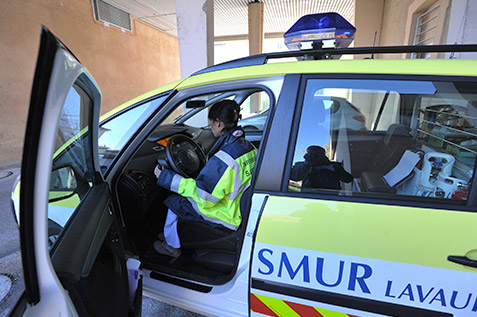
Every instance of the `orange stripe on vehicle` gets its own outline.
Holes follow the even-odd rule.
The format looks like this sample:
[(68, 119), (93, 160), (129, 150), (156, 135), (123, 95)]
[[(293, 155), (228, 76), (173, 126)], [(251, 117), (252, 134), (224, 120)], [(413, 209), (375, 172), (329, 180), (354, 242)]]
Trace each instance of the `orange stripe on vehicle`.
[[(323, 317), (359, 317), (357, 316), (343, 313), (301, 304), (261, 295), (258, 295), (261, 297), (259, 298), (256, 294), (251, 293), (250, 297), (251, 311), (269, 316), (282, 316), (285, 310), (289, 308), (292, 309), (286, 314), (289, 315), (293, 310), (298, 316)], [(261, 298), (264, 300), (259, 299)]]
[(261, 301), (258, 297), (253, 294), (252, 293), (250, 297), (251, 311), (270, 316), (277, 317), (278, 317), (270, 308)]
[(297, 314), (301, 316), (320, 317), (324, 317), (321, 313), (317, 311), (314, 307), (300, 304), (292, 302), (286, 301), (284, 301), (287, 305), (291, 307)]

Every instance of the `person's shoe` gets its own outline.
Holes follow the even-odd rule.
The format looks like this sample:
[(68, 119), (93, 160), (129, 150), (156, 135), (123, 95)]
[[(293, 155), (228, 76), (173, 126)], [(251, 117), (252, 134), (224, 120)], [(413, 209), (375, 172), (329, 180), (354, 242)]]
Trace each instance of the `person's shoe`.
[(153, 246), (155, 251), (161, 254), (169, 256), (175, 258), (179, 257), (181, 254), (181, 249), (179, 248), (174, 248), (170, 246), (164, 241), (159, 241), (159, 240), (154, 242)]
[(157, 236), (157, 237), (159, 241), (163, 242), (165, 241), (165, 237), (163, 232), (159, 232)]

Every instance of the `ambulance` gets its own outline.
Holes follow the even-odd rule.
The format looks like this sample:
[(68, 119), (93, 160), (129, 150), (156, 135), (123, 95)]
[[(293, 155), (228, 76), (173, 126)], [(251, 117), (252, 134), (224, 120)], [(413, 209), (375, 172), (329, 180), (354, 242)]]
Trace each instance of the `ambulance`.
[[(209, 316), (477, 316), (477, 185), (475, 181), (477, 144), (477, 60), (449, 58), (477, 51), (476, 45), (348, 48), (356, 29), (336, 13), (304, 16), (285, 35), (285, 41), (292, 51), (257, 55), (216, 65), (131, 100), (100, 119), (101, 94), (91, 75), (65, 46), (43, 27), (26, 131), (20, 182), (15, 185), (12, 198), (19, 220), (25, 291), (12, 314), (27, 316), (140, 316), (143, 295)], [(188, 178), (201, 170), (190, 161), (208, 152), (216, 140), (207, 125), (207, 107), (225, 98), (238, 102), (244, 120), (262, 122), (253, 126), (244, 126), (246, 138), (256, 146), (257, 154), (251, 185), (239, 201), (242, 221), (237, 231), (181, 220), (178, 225), (183, 254), (176, 259), (156, 253), (152, 246), (163, 226), (167, 209), (162, 202), (169, 193), (157, 185), (153, 172), (158, 161)], [(402, 59), (385, 59), (387, 53), (404, 55)]]

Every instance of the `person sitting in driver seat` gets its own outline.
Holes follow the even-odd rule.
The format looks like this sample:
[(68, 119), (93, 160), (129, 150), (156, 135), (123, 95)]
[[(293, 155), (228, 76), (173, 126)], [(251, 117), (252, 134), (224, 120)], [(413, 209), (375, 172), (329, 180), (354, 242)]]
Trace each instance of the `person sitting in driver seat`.
[(177, 230), (178, 217), (185, 220), (203, 221), (215, 227), (220, 226), (236, 231), (241, 223), (240, 200), (245, 190), (250, 186), (253, 168), (256, 160), (256, 149), (245, 139), (243, 128), (236, 126), (240, 116), (240, 108), (234, 100), (222, 100), (211, 106), (208, 115), (208, 119), (213, 135), (218, 138), (208, 155), (208, 161), (195, 180), (191, 178), (185, 178), (168, 169), (161, 170), (157, 165), (154, 171), (157, 178), (157, 184), (178, 194), (171, 195), (163, 202), (168, 208), (163, 234), (159, 234), (159, 240), (154, 242), (153, 247), (158, 253), (176, 257), (181, 255), (181, 245)]
[(306, 189), (333, 189), (340, 190), (341, 186), (340, 181), (348, 183), (353, 180), (353, 176), (344, 169), (341, 163), (337, 162), (331, 162), (326, 155), (325, 149), (319, 146), (313, 145), (308, 147), (305, 155), (304, 156), (305, 161), (296, 163), (292, 168), (290, 179), (296, 181), (302, 180), (301, 190), (306, 192)]

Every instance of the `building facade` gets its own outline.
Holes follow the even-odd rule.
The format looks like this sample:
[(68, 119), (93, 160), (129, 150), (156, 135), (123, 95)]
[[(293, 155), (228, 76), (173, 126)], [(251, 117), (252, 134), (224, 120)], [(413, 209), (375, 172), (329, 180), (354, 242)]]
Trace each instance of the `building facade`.
[(0, 164), (21, 158), (25, 127), (40, 37), (41, 25), (45, 26), (64, 42), (64, 43), (88, 69), (101, 89), (103, 99), (102, 104), (102, 114), (126, 101), (143, 93), (180, 78), (179, 51), (177, 37), (131, 17), (130, 23), (131, 31), (127, 31), (113, 25), (108, 25), (96, 19), (91, 1), (37, 0), (27, 1), (2, 1), (0, 13), (0, 69)]
[[(69, 47), (90, 71), (101, 88), (103, 96), (102, 109), (103, 113), (140, 94), (180, 78), (179, 44), (176, 36), (146, 22), (148, 18), (121, 17), (122, 28), (106, 22), (98, 13), (98, 3), (108, 6), (108, 1), (112, 3), (119, 2), (127, 6), (128, 2), (107, 0), (101, 1), (30, 0), (26, 1), (2, 1), (0, 13), (0, 68), (0, 163), (21, 158), (25, 126), (40, 34), (41, 25), (45, 25)], [(354, 7), (353, 24), (358, 28), (353, 46), (425, 45), (436, 44), (460, 44), (477, 43), (477, 20), (473, 19), (477, 12), (477, 1), (471, 0), (356, 0), (352, 3), (346, 2), (346, 7)], [(435, 54), (394, 55), (388, 54), (376, 58), (431, 58), (442, 57)], [(477, 58), (477, 54), (468, 53), (445, 56), (456, 58)], [(215, 13), (227, 4), (222, 0), (214, 0)], [(155, 7), (162, 8), (162, 3), (171, 5), (170, 1), (156, 0)], [(163, 15), (170, 24), (175, 13), (168, 13)], [(266, 4), (265, 8), (279, 5), (262, 0)], [(246, 8), (250, 1), (243, 0), (240, 4)], [(220, 31), (219, 21), (215, 20), (215, 29)], [(143, 2), (139, 0), (134, 2), (136, 6)], [(288, 5), (292, 7), (295, 3), (291, 1)], [(238, 34), (239, 39), (246, 36)], [(274, 33), (275, 38), (281, 34)]]

